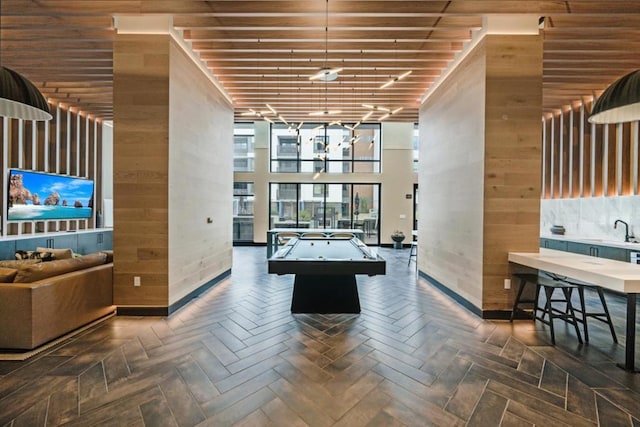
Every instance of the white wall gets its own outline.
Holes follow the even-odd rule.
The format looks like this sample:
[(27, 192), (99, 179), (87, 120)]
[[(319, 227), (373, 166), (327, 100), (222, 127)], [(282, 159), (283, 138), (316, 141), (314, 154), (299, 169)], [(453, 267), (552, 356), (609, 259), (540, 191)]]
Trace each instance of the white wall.
[(414, 123), (403, 123), (383, 122), (382, 127), (383, 155), (381, 182), (382, 186), (381, 205), (381, 243), (391, 243), (390, 235), (396, 230), (402, 231), (407, 237), (405, 243), (410, 242), (413, 225), (413, 198), (407, 200), (406, 195), (413, 195), (413, 187), (417, 178), (413, 170), (413, 141)]
[(233, 164), (233, 109), (210, 81), (176, 44), (172, 42), (170, 55), (169, 166), (169, 305), (205, 283), (231, 268), (232, 256)]
[(477, 52), (467, 58), (439, 87), (420, 109), (419, 118), (420, 151), (419, 190), (419, 245), (418, 268), (478, 307), (482, 307), (484, 152), (485, 84), (485, 61), (483, 52)]
[(264, 121), (257, 121), (255, 124), (255, 137), (254, 141), (255, 155), (255, 171), (252, 173), (236, 173), (234, 177), (234, 181), (245, 182), (254, 182), (254, 242), (266, 243), (266, 233), (269, 227), (269, 177), (269, 156), (270, 126), (268, 122)]

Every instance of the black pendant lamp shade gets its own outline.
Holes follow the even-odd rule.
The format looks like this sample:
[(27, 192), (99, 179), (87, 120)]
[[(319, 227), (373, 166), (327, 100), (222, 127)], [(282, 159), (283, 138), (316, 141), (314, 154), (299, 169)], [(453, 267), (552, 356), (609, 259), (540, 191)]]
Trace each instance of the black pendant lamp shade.
[(613, 123), (620, 123), (640, 120), (640, 70), (637, 70), (624, 76), (609, 86), (597, 100), (594, 104), (591, 115), (588, 120), (592, 123), (600, 124)]
[(37, 121), (50, 120), (52, 118), (47, 101), (36, 87), (28, 80), (18, 73), (6, 67), (0, 66), (0, 116), (29, 120), (39, 120)]

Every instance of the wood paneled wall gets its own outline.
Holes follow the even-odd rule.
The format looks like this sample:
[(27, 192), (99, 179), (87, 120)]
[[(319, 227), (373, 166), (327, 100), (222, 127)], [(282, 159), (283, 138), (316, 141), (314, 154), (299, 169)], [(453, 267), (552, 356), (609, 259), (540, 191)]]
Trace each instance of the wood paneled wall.
[[(508, 310), (512, 302), (512, 293), (504, 289), (504, 279), (510, 277), (507, 255), (509, 251), (536, 251), (539, 245), (541, 147), (540, 143), (542, 131), (540, 124), (542, 113), (542, 38), (538, 36), (505, 36), (491, 35), (486, 37), (486, 63), (484, 187), (483, 231), (483, 275), (482, 310), (486, 312)], [(566, 182), (567, 161), (559, 165)]]
[[(0, 136), (2, 140), (2, 174), (0, 181), (2, 192), (0, 207), (2, 214), (2, 236), (85, 229), (94, 228), (96, 212), (102, 209), (102, 178), (100, 165), (102, 161), (102, 120), (89, 115), (68, 105), (53, 104), (49, 106), (53, 117), (49, 122), (16, 119), (4, 117), (0, 117)], [(84, 220), (28, 221), (8, 222), (6, 217), (8, 185), (8, 172), (10, 168), (15, 168), (83, 177), (94, 180), (94, 203), (93, 218)]]
[[(170, 37), (166, 35), (139, 35), (117, 34), (114, 43), (114, 145), (113, 151), (114, 219), (114, 281), (114, 303), (120, 306), (155, 306), (166, 307), (168, 303), (168, 261), (169, 99), (169, 55)], [(141, 287), (133, 287), (135, 276), (140, 277)]]
[(543, 167), (542, 198), (565, 198), (634, 195), (639, 195), (638, 146), (640, 123), (636, 121), (631, 123), (598, 125), (589, 123), (587, 119), (593, 103), (579, 101), (569, 108), (544, 117), (542, 122), (543, 134), (543, 149), (545, 153)]

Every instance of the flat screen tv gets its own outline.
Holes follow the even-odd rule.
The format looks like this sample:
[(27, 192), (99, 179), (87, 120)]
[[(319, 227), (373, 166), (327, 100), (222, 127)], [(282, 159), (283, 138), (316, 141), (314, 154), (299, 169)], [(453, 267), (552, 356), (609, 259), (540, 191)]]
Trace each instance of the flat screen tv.
[(84, 219), (92, 217), (94, 185), (93, 180), (56, 174), (38, 172), (15, 169), (10, 169), (9, 173), (8, 210), (7, 221), (36, 221), (70, 219)]

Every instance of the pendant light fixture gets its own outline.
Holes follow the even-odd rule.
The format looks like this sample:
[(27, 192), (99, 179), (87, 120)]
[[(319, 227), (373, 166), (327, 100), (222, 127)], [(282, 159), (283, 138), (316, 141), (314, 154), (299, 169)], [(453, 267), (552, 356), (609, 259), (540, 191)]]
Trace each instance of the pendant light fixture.
[[(317, 111), (309, 113), (309, 116), (318, 117), (327, 117), (333, 115), (341, 114), (342, 110), (328, 110), (328, 82), (334, 80), (338, 77), (337, 73), (343, 69), (339, 68), (340, 69), (328, 70), (333, 72), (325, 75), (321, 80), (325, 82), (325, 108), (321, 111)], [(326, 15), (325, 38), (325, 66), (322, 71), (327, 71), (328, 67), (327, 65), (328, 59), (328, 0), (326, 0)]]
[(0, 116), (29, 120), (46, 121), (52, 118), (47, 101), (37, 88), (28, 80), (20, 74), (4, 66), (0, 66)]
[(636, 70), (622, 77), (610, 85), (596, 101), (593, 106), (592, 113), (588, 120), (592, 123), (600, 124), (613, 123), (620, 123), (640, 120), (640, 70)]
[(344, 69), (342, 68), (329, 68), (328, 63), (328, 0), (326, 0), (325, 5), (325, 46), (325, 51), (324, 66), (318, 72), (313, 75), (309, 77), (309, 80), (319, 80), (327, 82), (336, 80), (338, 77), (338, 73)]
[[(380, 90), (386, 88), (390, 86), (396, 82), (401, 80), (405, 78), (411, 74), (413, 72), (410, 70), (398, 76), (394, 77), (393, 77), (385, 83), (380, 86)], [(394, 40), (394, 56), (397, 63), (397, 40)]]
[(408, 76), (413, 72), (410, 70), (396, 77), (392, 78), (388, 81), (379, 87), (382, 89), (386, 88), (390, 86), (396, 82), (401, 80)]

